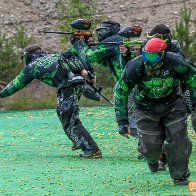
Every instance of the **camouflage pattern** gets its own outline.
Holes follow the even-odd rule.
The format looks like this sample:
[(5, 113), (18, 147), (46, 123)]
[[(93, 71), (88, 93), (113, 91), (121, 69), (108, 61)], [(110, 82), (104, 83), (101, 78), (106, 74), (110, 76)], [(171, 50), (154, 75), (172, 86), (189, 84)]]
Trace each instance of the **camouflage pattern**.
[(76, 69), (81, 67), (83, 70), (83, 65), (76, 57), (67, 59), (65, 60), (66, 54), (62, 53), (58, 53), (56, 54), (39, 58), (25, 66), (18, 76), (5, 87), (0, 93), (1, 98), (9, 96), (13, 94), (23, 88), (34, 79), (38, 79), (42, 82), (58, 89), (57, 100), (57, 113), (61, 122), (65, 132), (69, 138), (74, 144), (78, 146), (77, 150), (78, 149), (82, 149), (84, 152), (98, 149), (97, 145), (86, 129), (83, 126), (79, 118), (79, 108), (78, 101), (81, 95), (83, 89), (84, 79), (80, 85), (80, 83), (74, 84), (70, 83), (68, 79), (68, 75), (69, 71), (76, 71), (73, 73), (77, 73)]
[[(90, 63), (97, 62), (99, 66), (108, 67), (110, 70), (114, 78), (115, 82), (118, 82), (122, 74), (124, 68), (128, 61), (135, 57), (135, 55), (129, 51), (125, 54), (121, 54), (119, 50), (118, 45), (112, 44), (103, 44), (96, 46), (98, 47), (91, 48), (81, 41), (77, 41), (74, 45), (74, 49), (78, 52), (77, 53), (81, 58), (84, 62)], [(136, 120), (135, 122), (134, 112), (134, 108), (135, 108), (132, 96), (132, 94), (130, 94), (129, 103), (129, 117), (130, 127), (133, 132), (132, 136), (137, 137)], [(123, 40), (119, 35), (114, 35), (110, 37), (109, 37), (102, 42), (102, 43), (106, 42), (119, 42)]]
[(78, 148), (76, 149), (80, 149), (85, 152), (92, 151), (90, 150), (95, 151), (99, 149), (97, 145), (91, 136), (81, 123), (79, 116), (79, 105), (78, 101), (82, 94), (82, 88), (81, 84), (76, 86), (71, 86), (67, 88), (63, 88), (58, 90), (57, 97), (57, 113), (60, 120), (62, 124), (64, 130), (66, 134), (73, 143)]
[(129, 94), (128, 99), (128, 106), (127, 104), (128, 112), (128, 119), (130, 130), (130, 135), (136, 138), (138, 138), (138, 133), (136, 132), (138, 132), (136, 123), (135, 112), (135, 105), (133, 95), (133, 91)]
[(86, 83), (86, 84), (82, 86), (82, 91), (84, 96), (88, 98), (96, 101), (100, 101), (100, 97), (101, 98), (99, 93), (95, 92), (95, 91), (92, 87), (91, 85), (90, 87), (90, 85)]
[(120, 119), (127, 120), (127, 98), (132, 89), (136, 86), (134, 92), (134, 96), (136, 107), (141, 109), (148, 110), (154, 105), (154, 103), (160, 102), (170, 98), (173, 94), (177, 97), (182, 96), (181, 91), (179, 84), (179, 80), (186, 84), (189, 87), (191, 96), (192, 103), (195, 104), (196, 102), (196, 94), (195, 69), (186, 62), (182, 56), (172, 53), (168, 52), (166, 55), (165, 61), (163, 65), (160, 69), (153, 73), (149, 73), (145, 67), (143, 61), (142, 56), (137, 57), (128, 63), (121, 79), (117, 84), (115, 91), (116, 110), (117, 114), (117, 120), (120, 121)]
[[(195, 112), (190, 112), (194, 110), (193, 109), (192, 103), (190, 97), (190, 92), (187, 88), (185, 84), (182, 84), (181, 86), (183, 95), (183, 99), (186, 105), (187, 113), (187, 114), (191, 114), (191, 119), (193, 128), (196, 133), (196, 117)], [(168, 44), (167, 50), (168, 52), (172, 52), (180, 55), (185, 58), (185, 56), (182, 51), (179, 43), (177, 40), (173, 40), (172, 38)], [(164, 159), (162, 159), (163, 163), (164, 161), (166, 162), (166, 156), (164, 152), (163, 151), (162, 156), (165, 157), (165, 161)], [(143, 44), (145, 45), (147, 41), (146, 39), (146, 42)]]
[[(183, 92), (184, 101), (185, 101), (188, 113), (189, 114), (191, 115), (191, 121), (194, 132), (196, 132), (196, 114), (193, 110), (193, 107), (191, 101), (189, 89), (186, 86), (185, 89)], [(180, 45), (178, 41), (176, 40), (172, 40), (172, 41), (167, 50), (171, 52), (174, 52), (181, 55), (185, 58), (185, 56), (180, 47)], [(187, 63), (192, 66), (195, 67), (193, 63), (190, 60), (186, 59)]]
[(177, 179), (188, 178), (189, 174), (188, 169), (188, 162), (191, 151), (191, 142), (188, 138), (187, 134), (186, 115), (186, 108), (182, 98), (181, 87), (179, 81), (183, 82), (189, 87), (190, 91), (191, 100), (194, 106), (196, 102), (196, 70), (186, 62), (186, 60), (180, 55), (173, 53), (167, 52), (161, 68), (153, 72), (148, 72), (144, 64), (142, 56), (139, 56), (128, 63), (121, 79), (117, 84), (115, 88), (115, 107), (117, 123), (120, 126), (128, 122), (127, 102), (128, 96), (132, 89), (135, 87), (134, 92), (134, 98), (136, 106), (136, 110), (135, 112), (140, 144), (142, 148), (142, 154), (145, 154), (148, 163), (154, 163), (158, 161), (164, 140), (166, 140), (167, 145), (165, 145), (167, 155), (170, 174), (173, 179)]
[(64, 58), (63, 53), (58, 53), (56, 54), (39, 58), (36, 60), (25, 66), (14, 80), (13, 80), (1, 91), (0, 96), (1, 97), (6, 97), (11, 95), (23, 88), (34, 79), (37, 79), (46, 84), (53, 87), (60, 88), (66, 85), (67, 73), (66, 69), (63, 69), (64, 67), (66, 68), (67, 64), (65, 62), (62, 67), (58, 62), (59, 60)]

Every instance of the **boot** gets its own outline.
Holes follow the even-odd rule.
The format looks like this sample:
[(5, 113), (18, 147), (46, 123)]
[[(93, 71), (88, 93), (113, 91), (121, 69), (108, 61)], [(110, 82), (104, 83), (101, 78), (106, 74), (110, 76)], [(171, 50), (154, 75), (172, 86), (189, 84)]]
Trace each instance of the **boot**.
[(102, 158), (102, 155), (101, 150), (97, 149), (99, 150), (85, 150), (83, 154), (80, 154), (80, 157), (85, 158), (92, 158), (90, 159)]

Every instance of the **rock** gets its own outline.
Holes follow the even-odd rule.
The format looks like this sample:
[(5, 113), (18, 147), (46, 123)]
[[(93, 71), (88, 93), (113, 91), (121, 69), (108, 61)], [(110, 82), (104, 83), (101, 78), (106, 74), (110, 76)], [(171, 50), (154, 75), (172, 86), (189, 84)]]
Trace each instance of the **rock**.
[(21, 1), (23, 2), (25, 6), (30, 6), (31, 4), (31, 0), (25, 0)]

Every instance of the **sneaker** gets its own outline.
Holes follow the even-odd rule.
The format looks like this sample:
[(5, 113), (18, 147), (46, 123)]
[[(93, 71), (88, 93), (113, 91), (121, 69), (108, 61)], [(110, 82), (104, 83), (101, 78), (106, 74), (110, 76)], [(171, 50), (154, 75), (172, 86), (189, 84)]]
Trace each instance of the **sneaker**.
[(165, 171), (166, 169), (166, 163), (162, 162), (164, 161), (159, 160), (159, 161), (158, 165), (159, 163), (158, 167), (158, 171)]
[(158, 172), (158, 168), (159, 166), (158, 162), (154, 163), (149, 162), (147, 161), (148, 166), (151, 172), (154, 173)]
[(183, 186), (188, 185), (188, 180), (186, 179), (174, 179), (174, 181), (173, 179), (174, 185)]
[(98, 158), (102, 158), (102, 155), (101, 150), (91, 151), (93, 150), (88, 150), (84, 151), (84, 154), (80, 154), (80, 157), (85, 158), (90, 158), (94, 159)]

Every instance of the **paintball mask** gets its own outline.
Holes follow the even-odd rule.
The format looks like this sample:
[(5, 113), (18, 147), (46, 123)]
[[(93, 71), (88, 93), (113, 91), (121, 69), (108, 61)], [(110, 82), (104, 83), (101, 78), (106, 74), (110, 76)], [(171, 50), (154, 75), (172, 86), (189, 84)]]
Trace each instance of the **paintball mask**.
[(145, 66), (148, 71), (153, 71), (159, 69), (162, 65), (163, 60), (165, 55), (165, 51), (167, 47), (167, 45), (162, 39), (158, 38), (151, 38), (146, 44), (142, 51), (142, 55), (144, 63)]
[(129, 38), (140, 37), (142, 32), (142, 28), (139, 26), (127, 26), (129, 27), (125, 27), (118, 32), (117, 34), (122, 37), (125, 38)]
[(169, 45), (171, 43), (172, 37), (171, 31), (167, 26), (163, 24), (158, 24), (160, 25), (157, 25), (153, 28), (149, 34), (147, 34), (147, 39), (155, 38), (159, 38), (163, 40)]
[(100, 42), (109, 37), (118, 33), (120, 29), (120, 24), (116, 22), (112, 21), (106, 21), (102, 23), (100, 27), (95, 30), (97, 33), (98, 41)]

